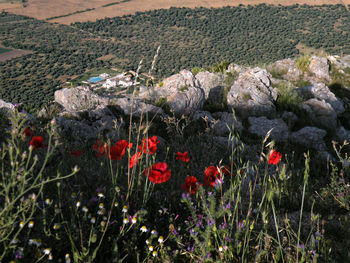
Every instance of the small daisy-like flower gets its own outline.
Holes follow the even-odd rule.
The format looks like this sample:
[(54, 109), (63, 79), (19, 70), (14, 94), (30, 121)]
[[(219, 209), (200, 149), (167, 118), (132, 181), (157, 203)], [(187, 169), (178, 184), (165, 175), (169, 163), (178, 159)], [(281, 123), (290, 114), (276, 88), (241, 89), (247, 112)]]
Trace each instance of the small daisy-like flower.
[(101, 209), (96, 213), (99, 215), (103, 215), (105, 213), (105, 209)]
[(161, 236), (158, 238), (158, 241), (161, 245), (164, 241), (163, 236)]
[(65, 256), (65, 260), (66, 259), (70, 258), (70, 254), (67, 253)]
[(88, 212), (88, 209), (85, 205), (83, 208), (82, 206), (82, 211), (86, 213)]
[(153, 257), (156, 257), (157, 256), (157, 252), (155, 251), (153, 251), (152, 254)]
[(149, 251), (153, 251), (154, 247), (153, 246), (149, 246)]
[(101, 193), (96, 194), (99, 196), (97, 197), (103, 198), (104, 197), (103, 193), (99, 192)]
[[(140, 231), (145, 233), (145, 232), (149, 231), (148, 230), (146, 226), (142, 226), (140, 229)], [(146, 239), (146, 241), (147, 241), (147, 240)]]
[(76, 198), (77, 195), (74, 191), (71, 195), (72, 198)]
[(50, 254), (49, 253), (48, 260), (53, 260), (53, 256), (54, 255)]
[(51, 201), (48, 197), (47, 199), (46, 197), (45, 202), (46, 205), (50, 205)]
[(158, 234), (156, 230), (153, 229), (151, 232), (152, 235), (156, 235), (157, 237), (157, 233)]
[(104, 208), (104, 204), (103, 203), (99, 203), (99, 207), (100, 209)]
[(131, 221), (132, 221), (133, 225), (134, 224), (137, 222), (137, 218), (135, 217), (133, 217)]
[(45, 255), (49, 255), (51, 252), (51, 248), (47, 248), (43, 250), (43, 252)]
[(114, 205), (116, 208), (118, 206), (118, 202), (115, 202)]
[(79, 201), (76, 203), (76, 207), (79, 208), (81, 206), (81, 202)]
[(148, 239), (145, 241), (147, 245), (151, 243), (150, 242)]
[(28, 226), (28, 228), (32, 228), (34, 225), (34, 221), (29, 221)]
[(106, 222), (105, 221), (101, 221), (100, 225), (103, 227), (105, 226)]
[(71, 255), (67, 254), (65, 256), (65, 263), (70, 263), (71, 261), (70, 256)]
[(92, 217), (90, 221), (93, 225), (96, 221), (96, 218), (94, 217)]
[(125, 213), (128, 211), (128, 207), (127, 206), (123, 206), (122, 212)]
[(12, 240), (11, 243), (11, 244), (15, 244), (18, 243), (19, 240), (16, 238)]
[(23, 228), (25, 224), (24, 223), (22, 220), (19, 224), (19, 227), (22, 228)]
[(56, 223), (53, 225), (53, 229), (56, 230), (58, 230), (60, 228), (60, 224)]
[(129, 222), (128, 218), (124, 218), (123, 220), (123, 224), (125, 224), (129, 223)]
[(218, 246), (220, 247), (218, 248), (221, 253), (223, 251), (223, 247), (222, 246)]

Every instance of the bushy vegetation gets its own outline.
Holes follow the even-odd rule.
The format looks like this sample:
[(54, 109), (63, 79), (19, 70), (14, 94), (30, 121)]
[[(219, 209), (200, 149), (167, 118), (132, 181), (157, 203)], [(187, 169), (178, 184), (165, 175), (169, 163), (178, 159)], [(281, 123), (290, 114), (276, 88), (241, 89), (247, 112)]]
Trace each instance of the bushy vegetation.
[[(1, 117), (3, 139), (0, 150), (0, 262), (197, 262), (344, 262), (348, 259), (349, 235), (349, 174), (349, 157), (343, 153), (344, 146), (333, 145), (340, 162), (326, 164), (316, 158), (315, 153), (306, 154), (299, 150), (292, 152), (291, 147), (276, 144), (267, 137), (261, 143), (261, 152), (258, 160), (250, 160), (243, 142), (229, 148), (217, 145), (209, 129), (198, 133), (185, 131), (192, 126), (183, 115), (179, 120), (175, 116), (164, 120), (167, 128), (163, 131), (145, 116), (125, 129), (116, 125), (114, 135), (108, 138), (102, 136), (96, 141), (86, 141), (71, 135), (63, 137), (54, 122), (37, 121), (31, 122), (17, 110)], [(245, 140), (231, 131), (230, 141)], [(290, 149), (281, 154), (279, 149)], [(328, 171), (320, 167), (332, 167)]]
[(299, 52), (296, 47), (298, 43), (316, 49), (322, 49), (331, 54), (350, 54), (350, 14), (343, 5), (315, 6), (298, 5), (290, 6), (275, 6), (260, 5), (256, 6), (225, 7), (218, 9), (194, 8), (172, 8), (168, 10), (157, 10), (120, 17), (103, 19), (95, 22), (77, 23), (70, 26), (54, 24), (25, 17), (4, 13), (0, 14), (0, 40), (4, 46), (34, 51), (30, 54), (0, 63), (0, 97), (7, 101), (23, 103), (28, 111), (35, 111), (48, 102), (52, 100), (54, 91), (63, 83), (92, 69), (117, 68), (122, 70), (135, 69), (142, 57), (151, 64), (153, 55), (158, 46), (162, 45), (155, 72), (158, 77), (165, 77), (184, 68), (190, 69), (195, 67), (207, 68), (222, 60), (242, 64), (268, 63), (284, 58), (297, 56)]

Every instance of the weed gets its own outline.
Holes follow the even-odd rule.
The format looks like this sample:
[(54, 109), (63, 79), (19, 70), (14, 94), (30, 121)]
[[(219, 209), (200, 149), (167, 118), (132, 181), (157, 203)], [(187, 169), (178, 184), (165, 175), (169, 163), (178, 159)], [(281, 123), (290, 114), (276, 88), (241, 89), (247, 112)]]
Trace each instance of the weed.
[(308, 72), (308, 68), (310, 63), (310, 56), (308, 55), (303, 55), (299, 56), (296, 60), (296, 67), (300, 70), (304, 72)]

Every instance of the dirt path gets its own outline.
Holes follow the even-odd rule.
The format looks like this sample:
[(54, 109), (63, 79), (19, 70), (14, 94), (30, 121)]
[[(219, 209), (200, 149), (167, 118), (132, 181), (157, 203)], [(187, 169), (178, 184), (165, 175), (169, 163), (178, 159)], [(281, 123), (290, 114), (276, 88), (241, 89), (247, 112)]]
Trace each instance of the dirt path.
[[(94, 10), (75, 14), (51, 20), (49, 22), (56, 22), (64, 24), (69, 24), (73, 22), (95, 21), (107, 17), (121, 16), (127, 14), (133, 14), (139, 11), (145, 11), (164, 8), (165, 9), (172, 7), (187, 7), (191, 8), (198, 7), (212, 7), (217, 8), (225, 6), (236, 6), (240, 4), (249, 5), (247, 4), (254, 5), (263, 3), (277, 5), (281, 4), (282, 5), (305, 4), (311, 5), (334, 4), (343, 4), (348, 8), (350, 0), (218, 0), (214, 1), (210, 0), (131, 0), (127, 1), (115, 0), (96, 0), (92, 1), (78, 0), (29, 0), (27, 8), (11, 6), (7, 3), (5, 4), (0, 2), (0, 11), (3, 9), (12, 13), (34, 17), (38, 19), (43, 19), (70, 14), (75, 12), (93, 8)], [(105, 7), (103, 6), (111, 3), (118, 3)]]
[(6, 61), (6, 60), (10, 59), (24, 55), (31, 53), (31, 51), (23, 50), (13, 50), (3, 53), (0, 54), (0, 62)]

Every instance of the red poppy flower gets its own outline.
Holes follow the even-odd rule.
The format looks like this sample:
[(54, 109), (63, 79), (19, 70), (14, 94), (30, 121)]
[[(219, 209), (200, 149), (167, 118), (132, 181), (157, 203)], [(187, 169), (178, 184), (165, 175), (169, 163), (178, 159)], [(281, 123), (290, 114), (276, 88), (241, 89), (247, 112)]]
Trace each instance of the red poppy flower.
[(103, 143), (102, 141), (98, 140), (96, 142), (97, 144), (92, 146), (93, 149), (97, 150), (97, 156), (98, 158), (106, 154), (107, 151), (108, 153), (108, 146)]
[(32, 134), (31, 130), (27, 127), (26, 129), (25, 127), (24, 133), (26, 137), (31, 137), (32, 135)]
[(82, 151), (80, 150), (72, 150), (74, 151), (70, 151), (70, 154), (76, 157), (79, 157), (82, 153)]
[(172, 171), (168, 170), (168, 166), (166, 163), (161, 162), (159, 163), (153, 164), (151, 168), (147, 168), (145, 171), (146, 176), (148, 176), (148, 179), (153, 183), (159, 184), (165, 182), (169, 180), (171, 176), (171, 172)]
[(215, 183), (217, 179), (220, 179), (220, 173), (216, 167), (214, 166), (209, 166), (204, 172), (204, 184), (205, 186), (209, 186), (214, 187)]
[(182, 153), (181, 152), (177, 152), (176, 156), (176, 160), (180, 160), (187, 163), (187, 161), (188, 163), (190, 159), (189, 158), (187, 150), (186, 152)]
[(275, 165), (279, 162), (282, 157), (282, 154), (279, 152), (274, 151), (276, 150), (272, 150), (269, 155), (268, 163), (271, 164)]
[(182, 189), (187, 192), (193, 194), (195, 194), (197, 192), (199, 183), (198, 182), (197, 178), (193, 176), (189, 176), (185, 179), (185, 183), (183, 184), (182, 185)]
[(126, 148), (130, 148), (132, 147), (132, 143), (127, 142), (129, 141), (123, 140), (119, 140), (115, 145), (111, 147), (108, 153), (108, 158), (112, 160), (121, 160), (122, 157), (125, 153)]
[(132, 168), (135, 164), (139, 163), (138, 162), (141, 158), (142, 152), (138, 152), (136, 153), (130, 158), (129, 163), (129, 167)]
[(139, 150), (146, 154), (154, 154), (157, 149), (157, 143), (158, 145), (159, 141), (157, 141), (157, 136), (154, 136), (150, 138), (145, 138), (141, 141), (141, 145), (139, 145)]
[(34, 147), (34, 151), (35, 150), (39, 148), (44, 148), (46, 146), (43, 142), (43, 138), (40, 136), (34, 136), (30, 142), (30, 145)]

